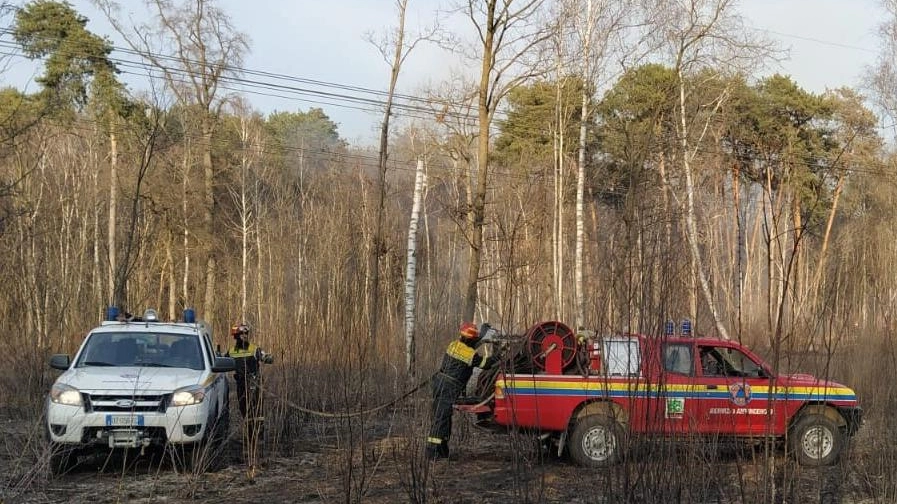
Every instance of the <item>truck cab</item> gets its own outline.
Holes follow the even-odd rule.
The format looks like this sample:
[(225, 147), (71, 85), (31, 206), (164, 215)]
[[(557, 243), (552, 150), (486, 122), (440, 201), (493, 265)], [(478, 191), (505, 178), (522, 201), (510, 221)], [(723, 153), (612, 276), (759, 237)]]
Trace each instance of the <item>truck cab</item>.
[(51, 357), (50, 366), (63, 372), (53, 384), (46, 400), (45, 428), (51, 449), (51, 464), (54, 472), (64, 471), (75, 462), (80, 454), (101, 449), (163, 447), (195, 447), (214, 438), (224, 439), (228, 428), (229, 410), (229, 386), (225, 374), (234, 370), (234, 359), (218, 356), (212, 346), (211, 331), (206, 324), (196, 321), (191, 309), (185, 312), (184, 320), (177, 322), (161, 322), (154, 310), (147, 310), (141, 318), (119, 316), (117, 310), (110, 309), (107, 319), (88, 333), (74, 357), (60, 354)]
[[(527, 335), (529, 352), (537, 363), (531, 372), (500, 372), (495, 378), (491, 420), (501, 426), (530, 429), (551, 435), (580, 465), (605, 466), (620, 459), (626, 434), (675, 437), (702, 436), (739, 439), (771, 438), (786, 441), (799, 462), (806, 465), (829, 465), (836, 461), (848, 437), (854, 434), (862, 423), (862, 413), (855, 392), (845, 385), (804, 374), (777, 375), (759, 356), (738, 342), (687, 335), (661, 335), (621, 334), (583, 340), (562, 324), (554, 322), (537, 325)], [(569, 355), (587, 355), (579, 360), (564, 357), (567, 350)]]

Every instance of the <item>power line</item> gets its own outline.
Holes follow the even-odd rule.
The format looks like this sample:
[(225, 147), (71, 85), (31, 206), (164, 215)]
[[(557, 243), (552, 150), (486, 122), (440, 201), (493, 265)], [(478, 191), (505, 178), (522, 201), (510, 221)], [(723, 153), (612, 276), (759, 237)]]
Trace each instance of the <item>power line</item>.
[(757, 30), (782, 37), (806, 41), (828, 46), (860, 51), (874, 54), (879, 52), (877, 50), (836, 42), (828, 41), (820, 39), (779, 32), (774, 30), (758, 28), (754, 28)]
[[(379, 108), (385, 107), (389, 94), (384, 91), (356, 86), (323, 81), (229, 65), (223, 65), (233, 75), (221, 74), (220, 80), (245, 86), (251, 90), (259, 88), (349, 102), (363, 107), (348, 107), (368, 111)], [(186, 58), (181, 58), (149, 51), (144, 53), (128, 48), (112, 45), (113, 52), (139, 57), (136, 61), (128, 58), (111, 56), (109, 60), (119, 66), (148, 71), (161, 71), (182, 76), (197, 75), (183, 66), (195, 65), (200, 67), (200, 62)], [(403, 111), (407, 115), (418, 118), (424, 113), (428, 119), (436, 113), (460, 120), (476, 122), (476, 117), (456, 112), (448, 107), (464, 107), (468, 104), (452, 103), (448, 100), (429, 98), (394, 92), (392, 106), (395, 112)], [(0, 41), (0, 46), (17, 52), (6, 55), (29, 59), (19, 51), (19, 45), (13, 41)], [(0, 35), (11, 35), (11, 29), (0, 30)], [(172, 67), (160, 67), (159, 63), (172, 62)], [(121, 71), (128, 74), (143, 77), (148, 75), (131, 72)], [(240, 75), (259, 77), (257, 79), (247, 78)], [(150, 77), (160, 78), (159, 74), (151, 74)], [(343, 106), (342, 104), (327, 103), (332, 105)], [(277, 97), (290, 98), (279, 95), (272, 95)]]
[[(386, 106), (387, 92), (364, 87), (323, 81), (230, 65), (225, 65), (234, 75), (222, 74), (219, 78), (219, 87), (227, 91), (238, 92), (274, 97), (322, 105), (334, 106), (372, 112), (374, 108)], [(199, 65), (199, 61), (150, 52), (142, 53), (133, 49), (113, 46), (113, 51), (140, 58), (136, 60), (119, 57), (109, 57), (122, 73), (129, 75), (167, 80), (174, 84), (191, 84), (190, 77), (197, 74), (182, 66)], [(397, 93), (393, 97), (400, 99), (392, 105), (397, 113), (409, 118), (433, 120), (434, 105), (443, 104), (469, 108), (470, 103), (457, 103)], [(0, 54), (27, 59), (16, 42), (0, 40), (0, 46), (9, 50)], [(466, 123), (469, 127), (475, 127), (478, 119), (471, 115), (445, 110), (444, 115)], [(158, 62), (170, 62), (177, 66), (160, 68)], [(497, 114), (493, 124), (500, 126), (504, 120)], [(801, 162), (811, 168), (822, 168), (817, 163)], [(8, 29), (0, 29), (0, 35), (9, 35), (13, 32)], [(548, 130), (534, 129), (530, 133), (545, 134)], [(346, 153), (328, 153), (328, 155), (348, 157)], [(283, 84), (276, 81), (298, 83), (304, 86)], [(258, 76), (258, 80), (238, 76), (238, 75)], [(363, 157), (365, 161), (374, 161), (374, 157)], [(324, 89), (316, 89), (307, 86), (317, 86)], [(813, 39), (807, 39), (821, 43), (826, 42)], [(852, 46), (844, 46), (853, 49), (862, 49)], [(274, 83), (263, 79), (275, 79)], [(167, 71), (169, 75), (158, 75)]]

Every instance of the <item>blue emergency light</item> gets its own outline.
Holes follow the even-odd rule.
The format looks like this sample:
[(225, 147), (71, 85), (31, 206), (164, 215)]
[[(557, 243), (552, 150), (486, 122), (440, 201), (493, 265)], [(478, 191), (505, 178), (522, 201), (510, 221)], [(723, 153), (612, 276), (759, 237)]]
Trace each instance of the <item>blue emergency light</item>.
[(183, 313), (184, 322), (187, 323), (195, 323), (196, 319), (195, 317), (195, 313), (194, 309), (190, 308), (186, 308)]
[(115, 306), (111, 305), (107, 307), (105, 321), (116, 321), (119, 314), (119, 309)]
[(665, 325), (665, 329), (664, 334), (668, 336), (673, 335), (674, 333), (674, 323), (672, 320), (668, 320)]
[(692, 325), (690, 320), (688, 319), (683, 319), (681, 323), (681, 331), (682, 335), (687, 336), (691, 335), (692, 331)]

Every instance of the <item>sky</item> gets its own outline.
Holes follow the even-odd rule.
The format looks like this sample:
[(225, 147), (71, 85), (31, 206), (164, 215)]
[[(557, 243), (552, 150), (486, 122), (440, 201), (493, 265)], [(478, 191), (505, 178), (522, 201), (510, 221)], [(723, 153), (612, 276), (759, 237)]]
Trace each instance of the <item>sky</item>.
[[(261, 112), (306, 110), (319, 106), (338, 125), (341, 136), (356, 145), (374, 144), (381, 113), (361, 110), (369, 107), (345, 97), (373, 98), (388, 85), (389, 67), (374, 46), (365, 40), (365, 33), (381, 34), (396, 23), (394, 0), (217, 0), (217, 5), (230, 15), (233, 25), (250, 38), (250, 51), (243, 64), (244, 68), (265, 74), (253, 74), (252, 78), (275, 84), (276, 88), (263, 90), (250, 86), (249, 101)], [(844, 86), (859, 87), (864, 69), (875, 62), (878, 44), (877, 30), (884, 13), (877, 0), (741, 0), (739, 10), (748, 25), (777, 41), (787, 52), (786, 60), (768, 71), (790, 75), (799, 86), (815, 93)], [(420, 46), (409, 55), (400, 76), (398, 92), (421, 97), (425, 87), (446, 81), (454, 74), (465, 71), (453, 56), (432, 47)], [(408, 31), (414, 31), (432, 23), (435, 11), (441, 6), (445, 9), (452, 0), (409, 0)], [(69, 0), (76, 10), (90, 19), (88, 30), (107, 36), (117, 45), (125, 45), (89, 0)], [(25, 87), (35, 72), (33, 63), (15, 57), (2, 76), (3, 84)], [(126, 12), (142, 4), (137, 0), (125, 0), (120, 2)], [(450, 26), (467, 29), (458, 18)]]

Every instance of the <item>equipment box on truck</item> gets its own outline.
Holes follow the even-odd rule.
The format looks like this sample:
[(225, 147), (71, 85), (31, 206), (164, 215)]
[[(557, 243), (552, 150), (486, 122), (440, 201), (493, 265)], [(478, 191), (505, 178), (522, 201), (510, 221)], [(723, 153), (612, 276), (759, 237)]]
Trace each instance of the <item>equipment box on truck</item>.
[(195, 321), (192, 310), (186, 310), (183, 322), (161, 322), (153, 310), (147, 310), (142, 318), (122, 320), (113, 307), (107, 314), (107, 320), (89, 332), (74, 357), (55, 355), (50, 360), (51, 367), (64, 371), (53, 384), (46, 400), (46, 434), (50, 443), (52, 471), (59, 472), (72, 465), (80, 454), (99, 449), (165, 447), (191, 448), (213, 439), (224, 439), (228, 428), (229, 410), (228, 406), (229, 388), (225, 373), (234, 370), (233, 359), (218, 356), (213, 349), (210, 331), (204, 323)]
[(604, 466), (619, 461), (629, 435), (684, 437), (689, 436), (711, 436), (716, 439), (772, 439), (785, 441), (797, 460), (804, 465), (826, 465), (835, 462), (847, 440), (862, 424), (862, 411), (853, 390), (844, 385), (805, 374), (778, 375), (752, 351), (735, 341), (691, 336), (686, 325), (686, 334), (651, 336), (628, 334), (584, 339), (559, 322), (546, 322), (530, 328), (515, 359), (506, 360), (501, 370), (487, 381), (495, 397), (474, 407), (458, 406), (495, 425), (536, 431), (551, 438), (578, 463), (587, 466)]

